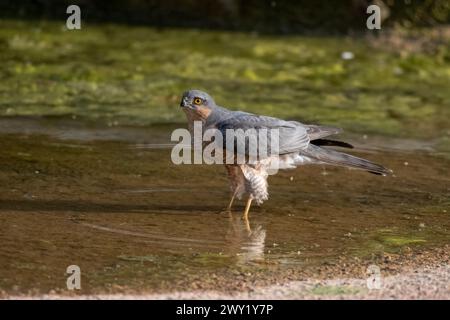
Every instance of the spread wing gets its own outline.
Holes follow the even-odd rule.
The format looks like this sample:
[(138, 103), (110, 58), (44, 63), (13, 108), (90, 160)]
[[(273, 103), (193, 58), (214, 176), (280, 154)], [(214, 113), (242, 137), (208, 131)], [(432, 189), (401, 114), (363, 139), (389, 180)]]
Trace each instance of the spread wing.
[[(254, 156), (261, 155), (260, 144), (252, 150), (249, 146), (253, 143), (250, 137), (254, 137), (258, 134), (259, 142), (266, 143), (267, 147), (267, 154), (285, 154), (302, 150), (308, 147), (310, 139), (305, 126), (271, 117), (261, 116), (243, 112), (233, 112), (227, 119), (220, 121), (215, 124), (216, 127), (222, 134), (225, 147), (226, 144), (227, 130), (232, 129), (236, 137), (234, 141), (235, 148), (234, 152), (241, 150), (245, 150), (245, 154)], [(254, 154), (256, 149), (257, 155)]]

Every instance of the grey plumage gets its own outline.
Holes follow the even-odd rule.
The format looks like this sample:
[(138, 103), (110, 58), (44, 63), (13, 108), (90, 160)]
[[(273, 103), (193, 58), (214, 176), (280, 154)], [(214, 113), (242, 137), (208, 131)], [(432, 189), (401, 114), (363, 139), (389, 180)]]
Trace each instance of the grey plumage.
[[(241, 112), (230, 112), (228, 114), (228, 118), (208, 124), (215, 127), (222, 132), (224, 138), (225, 138), (226, 130), (231, 129), (235, 130), (240, 129), (244, 130), (253, 129), (259, 133), (260, 130), (266, 129), (268, 133), (272, 129), (277, 129), (279, 134), (277, 144), (278, 154), (285, 154), (295, 152), (306, 148), (309, 144), (310, 138), (305, 127), (292, 122), (290, 122), (270, 117), (262, 116)], [(267, 137), (269, 151), (273, 150), (273, 144), (275, 142), (270, 139), (270, 134)]]
[[(286, 121), (272, 117), (257, 115), (240, 111), (232, 111), (217, 105), (209, 95), (199, 90), (191, 90), (184, 93), (181, 104), (188, 117), (189, 122), (197, 120), (202, 121), (204, 128), (216, 128), (221, 132), (225, 141), (227, 129), (240, 129), (244, 130), (252, 129), (256, 132), (262, 130), (279, 129), (278, 153), (252, 164), (240, 164), (226, 165), (230, 178), (233, 200), (235, 196), (239, 198), (246, 193), (259, 204), (268, 199), (267, 183), (268, 169), (273, 161), (277, 161), (280, 169), (291, 169), (304, 164), (326, 164), (349, 167), (368, 171), (375, 174), (388, 175), (390, 171), (382, 166), (360, 158), (322, 147), (327, 145), (353, 148), (350, 144), (339, 141), (324, 139), (329, 136), (340, 133), (341, 129), (333, 127), (313, 125), (308, 125), (295, 121)], [(274, 142), (268, 138), (269, 149)]]

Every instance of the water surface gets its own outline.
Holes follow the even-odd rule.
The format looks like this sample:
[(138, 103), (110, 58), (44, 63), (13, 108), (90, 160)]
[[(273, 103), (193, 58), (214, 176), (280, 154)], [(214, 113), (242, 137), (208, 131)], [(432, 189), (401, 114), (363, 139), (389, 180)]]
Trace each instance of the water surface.
[(244, 203), (238, 202), (231, 214), (224, 211), (229, 198), (227, 178), (223, 166), (191, 165), (175, 166), (170, 159), (170, 132), (176, 125), (163, 125), (141, 128), (95, 126), (68, 119), (9, 118), (1, 120), (0, 141), (0, 288), (9, 293), (46, 292), (65, 288), (67, 265), (78, 264), (82, 271), (82, 292), (181, 290), (180, 283), (189, 284), (191, 279), (199, 279), (214, 288), (214, 277), (229, 277), (230, 281), (255, 272), (261, 275), (318, 266), (332, 262), (342, 256), (369, 260), (374, 255), (449, 243), (450, 180), (448, 174), (450, 163), (449, 157), (434, 151), (434, 143), (412, 140), (403, 140), (347, 134), (346, 138), (358, 147), (353, 153), (383, 164), (395, 171), (392, 177), (382, 177), (344, 168), (307, 166), (270, 177), (270, 199), (260, 207), (254, 206), (250, 214), (250, 234), (241, 218)]
[[(279, 282), (297, 279), (305, 269), (313, 270), (341, 259), (361, 259), (369, 264), (375, 256), (449, 244), (450, 92), (448, 88), (450, 69), (449, 42), (436, 43), (426, 50), (410, 50), (408, 46), (391, 47), (359, 37), (301, 36), (272, 37), (259, 34), (166, 29), (85, 23), (80, 31), (68, 32), (60, 22), (0, 20), (0, 244), (0, 289), (9, 293), (46, 292), (65, 288), (67, 265), (78, 264), (82, 272), (82, 293), (133, 291), (181, 290), (197, 288), (232, 288), (241, 290), (241, 280)], [(219, 104), (230, 108), (305, 122), (339, 126), (350, 132), (340, 136), (356, 146), (354, 153), (380, 163), (394, 170), (395, 176), (381, 177), (342, 168), (311, 166), (283, 172), (270, 178), (270, 199), (260, 207), (253, 206), (250, 216), (250, 235), (240, 217), (244, 203), (238, 202), (231, 215), (224, 211), (229, 199), (227, 178), (221, 166), (175, 166), (170, 159), (170, 132), (186, 121), (178, 106), (181, 93), (190, 87), (208, 91)], [(342, 59), (343, 52), (352, 52), (353, 60)]]

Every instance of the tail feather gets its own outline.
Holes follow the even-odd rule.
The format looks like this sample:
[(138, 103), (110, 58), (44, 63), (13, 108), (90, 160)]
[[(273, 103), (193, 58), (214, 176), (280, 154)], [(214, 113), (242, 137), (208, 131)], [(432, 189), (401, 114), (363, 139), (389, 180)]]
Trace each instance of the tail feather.
[(329, 139), (315, 139), (317, 140), (313, 140), (309, 143), (316, 145), (317, 146), (336, 146), (340, 147), (353, 149), (354, 148), (353, 145), (350, 144), (342, 141), (333, 140)]
[(361, 158), (356, 157), (351, 155), (339, 152), (334, 150), (322, 148), (321, 147), (310, 144), (306, 150), (305, 149), (304, 155), (308, 157), (323, 163), (348, 167), (355, 168), (367, 171), (371, 173), (382, 175), (387, 175), (393, 172), (392, 171), (382, 166)]

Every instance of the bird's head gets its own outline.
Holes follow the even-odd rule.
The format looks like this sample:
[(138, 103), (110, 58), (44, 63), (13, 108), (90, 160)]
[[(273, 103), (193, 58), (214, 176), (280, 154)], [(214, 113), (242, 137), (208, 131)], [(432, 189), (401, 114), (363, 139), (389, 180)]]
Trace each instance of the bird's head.
[(180, 105), (183, 109), (188, 115), (193, 115), (195, 118), (206, 119), (212, 111), (216, 105), (212, 97), (205, 92), (198, 90), (189, 90), (184, 93), (181, 100)]

